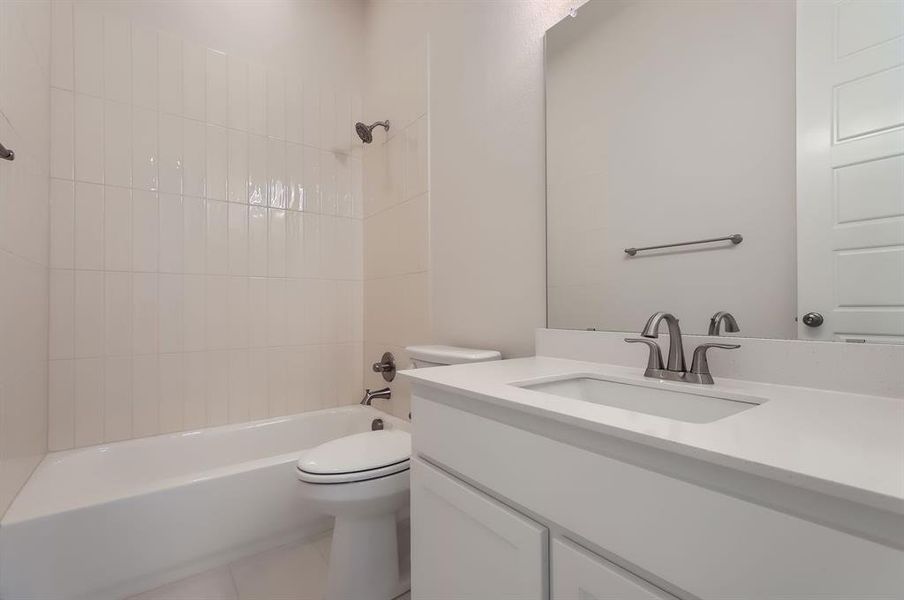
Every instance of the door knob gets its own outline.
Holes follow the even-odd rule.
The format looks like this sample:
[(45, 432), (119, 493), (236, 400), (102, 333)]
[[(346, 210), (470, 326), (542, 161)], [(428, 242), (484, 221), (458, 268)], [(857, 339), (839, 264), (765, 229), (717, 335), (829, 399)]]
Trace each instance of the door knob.
[(822, 325), (824, 321), (824, 317), (820, 313), (816, 312), (809, 312), (802, 316), (802, 321), (804, 325), (814, 328), (818, 327)]

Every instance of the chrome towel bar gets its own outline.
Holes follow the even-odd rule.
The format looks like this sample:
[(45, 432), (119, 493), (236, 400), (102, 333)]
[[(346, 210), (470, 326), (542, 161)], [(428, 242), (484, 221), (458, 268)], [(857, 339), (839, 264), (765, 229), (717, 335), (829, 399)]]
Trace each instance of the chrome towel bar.
[(706, 239), (684, 242), (636, 248), (627, 248), (623, 251), (630, 256), (634, 256), (639, 252), (643, 251), (683, 246), (709, 243), (723, 241), (730, 241), (735, 245), (740, 244), (743, 240), (742, 235), (736, 233), (728, 236)]
[(12, 161), (15, 159), (15, 154), (13, 150), (7, 148), (0, 142), (0, 158), (5, 160)]

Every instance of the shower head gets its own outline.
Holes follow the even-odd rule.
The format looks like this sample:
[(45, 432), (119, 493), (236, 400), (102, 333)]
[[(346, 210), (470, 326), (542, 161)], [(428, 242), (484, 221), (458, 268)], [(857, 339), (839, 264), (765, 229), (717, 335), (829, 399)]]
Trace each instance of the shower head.
[(373, 136), (372, 131), (375, 127), (380, 126), (384, 127), (388, 132), (390, 125), (388, 120), (376, 122), (370, 125), (366, 125), (360, 122), (356, 122), (355, 129), (362, 142), (369, 144), (373, 141)]

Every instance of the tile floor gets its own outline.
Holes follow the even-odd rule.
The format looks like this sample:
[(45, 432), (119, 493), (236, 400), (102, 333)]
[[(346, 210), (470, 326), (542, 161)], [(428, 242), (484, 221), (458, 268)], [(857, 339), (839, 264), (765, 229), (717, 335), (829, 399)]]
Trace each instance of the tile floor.
[[(210, 570), (160, 587), (129, 598), (126, 600), (322, 600), (325, 589), (331, 537), (329, 533), (315, 540), (277, 548), (238, 560), (228, 565)], [(411, 595), (405, 594), (396, 600), (409, 600)]]

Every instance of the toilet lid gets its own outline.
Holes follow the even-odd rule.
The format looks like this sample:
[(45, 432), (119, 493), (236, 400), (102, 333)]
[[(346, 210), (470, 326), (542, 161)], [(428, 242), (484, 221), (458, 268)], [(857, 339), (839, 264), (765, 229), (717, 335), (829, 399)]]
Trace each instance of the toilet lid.
[(336, 439), (307, 450), (301, 454), (297, 467), (299, 473), (323, 477), (325, 480), (348, 481), (348, 477), (337, 477), (341, 475), (359, 474), (364, 478), (373, 478), (407, 469), (411, 451), (410, 433), (394, 429), (359, 433)]

